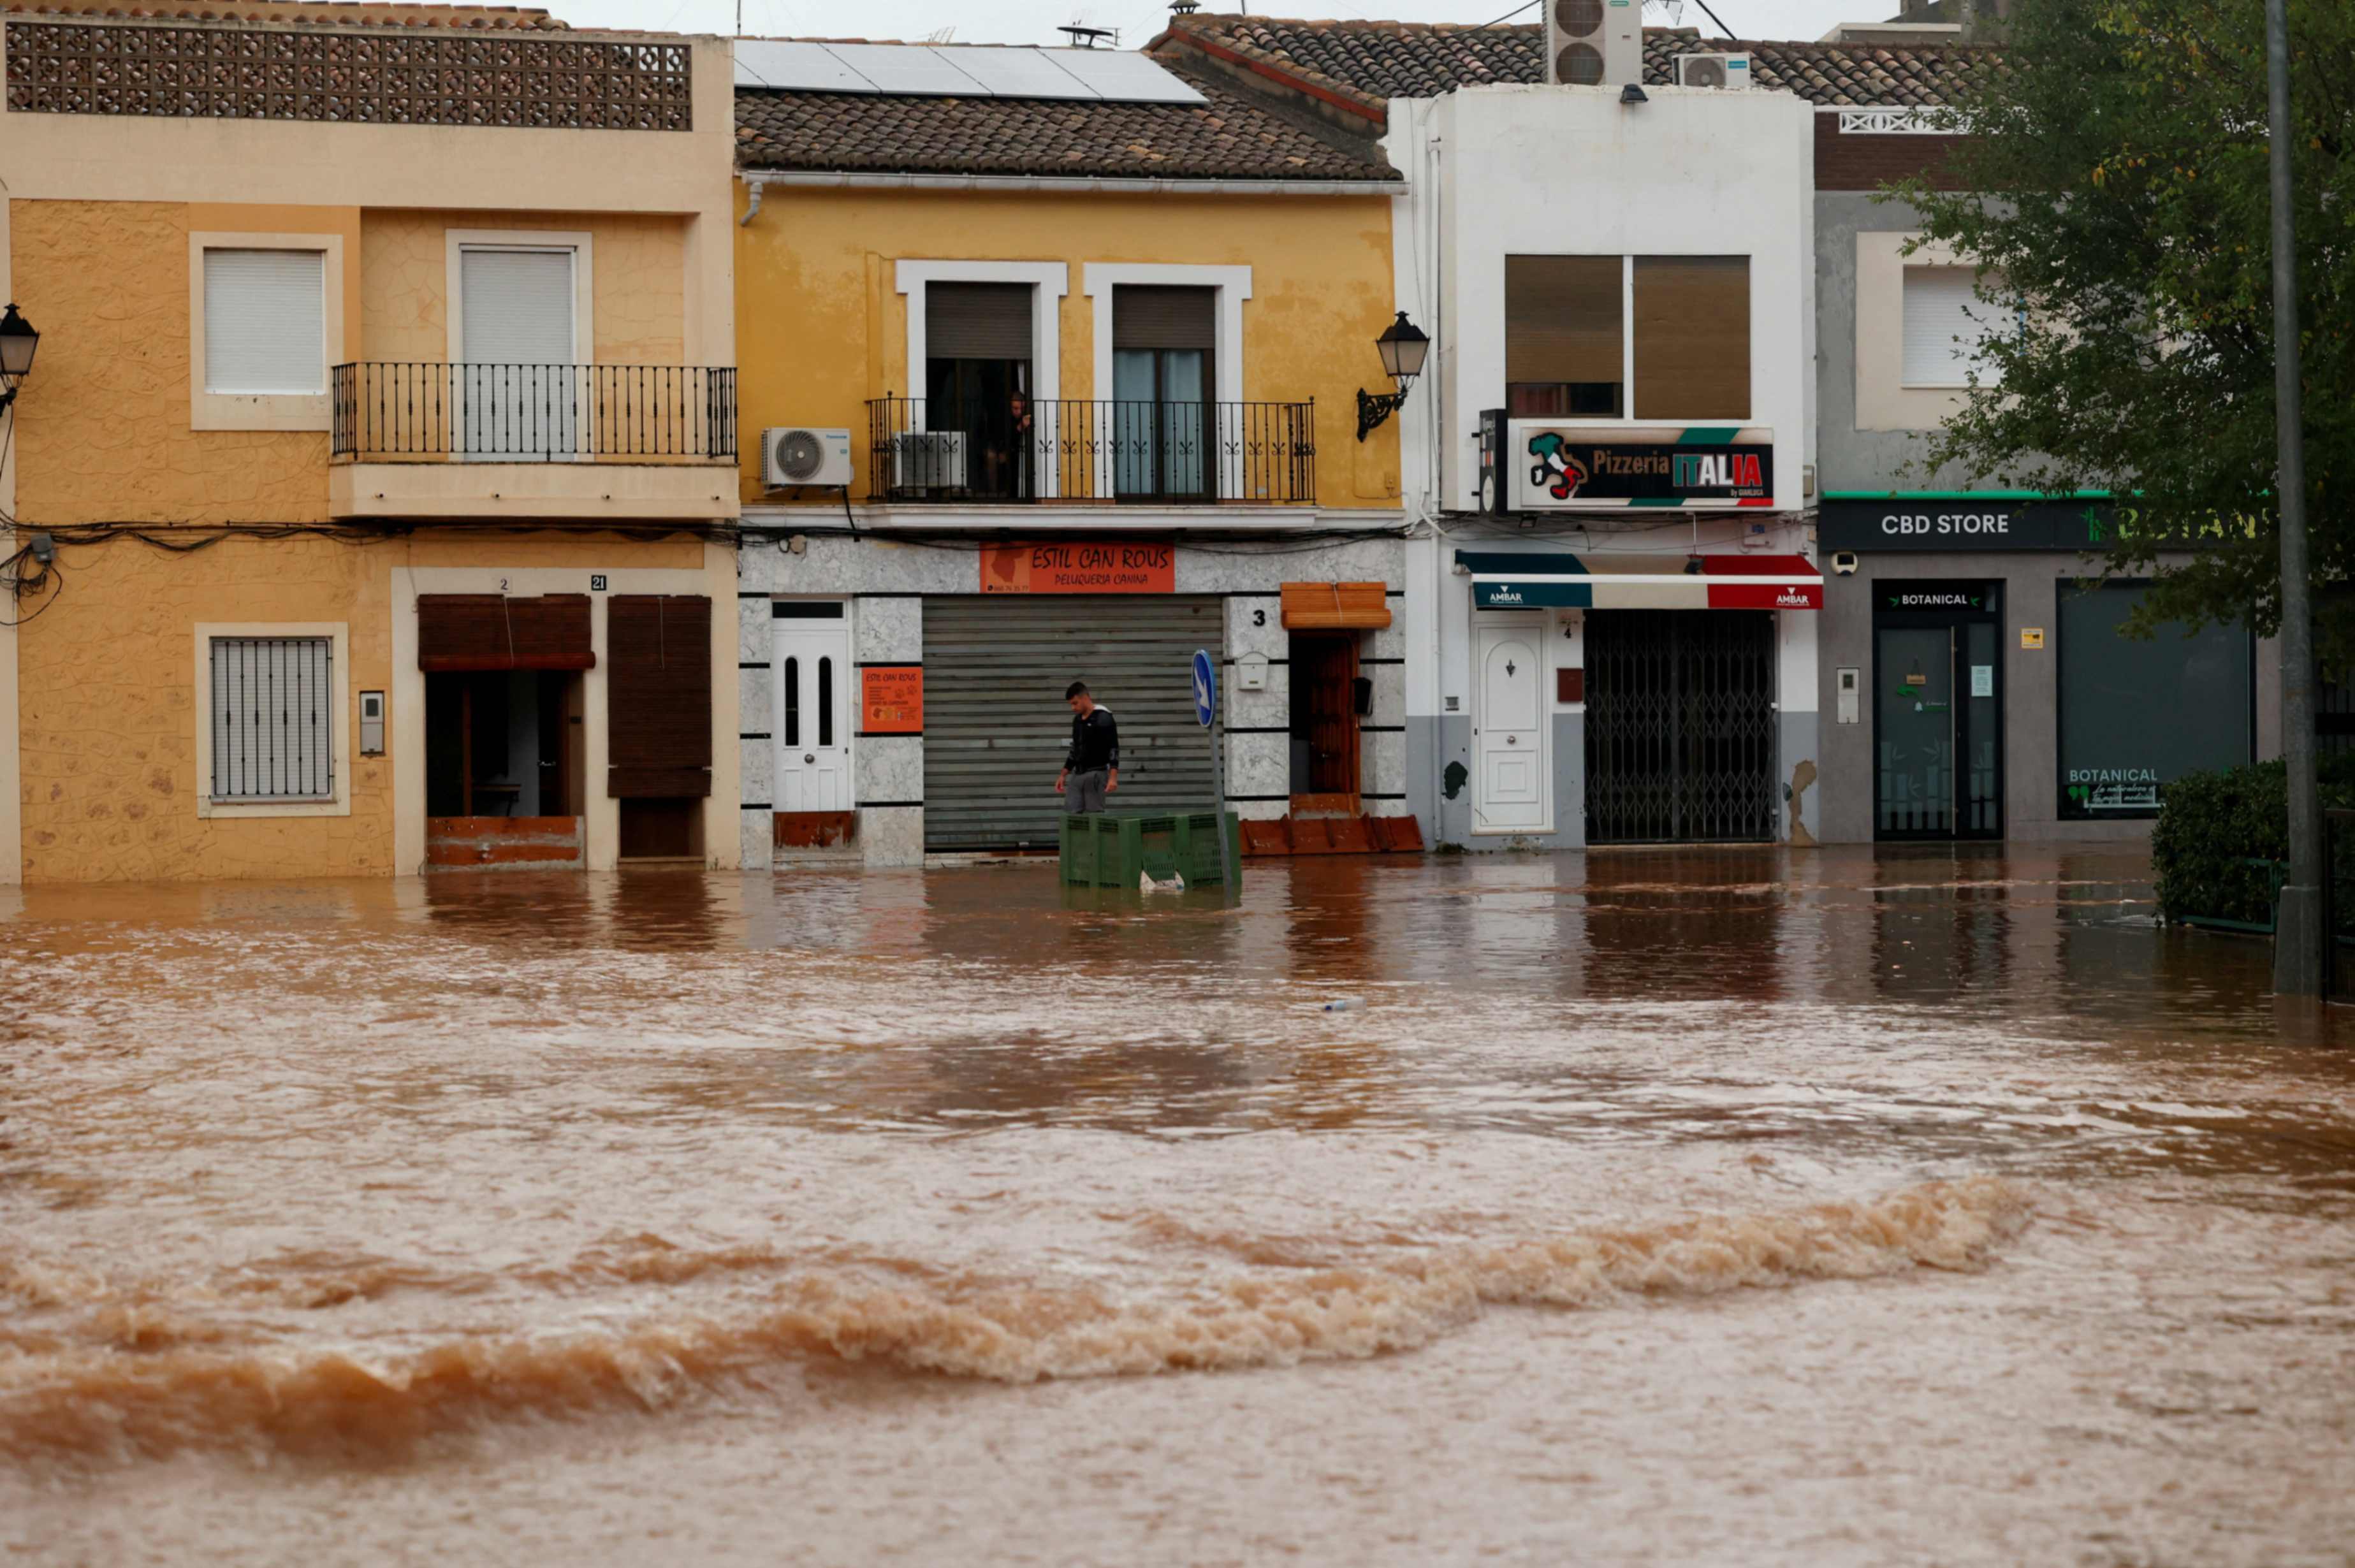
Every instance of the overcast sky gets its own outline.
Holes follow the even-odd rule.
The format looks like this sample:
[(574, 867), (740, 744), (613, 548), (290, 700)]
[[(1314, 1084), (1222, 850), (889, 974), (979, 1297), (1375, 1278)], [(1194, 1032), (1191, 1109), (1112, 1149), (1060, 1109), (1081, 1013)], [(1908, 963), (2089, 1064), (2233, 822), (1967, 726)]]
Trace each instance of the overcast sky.
[[(1073, 21), (1120, 29), (1124, 47), (1142, 46), (1167, 16), (1167, 0), (741, 0), (743, 30), (753, 35), (921, 40), (945, 30), (958, 42), (1055, 44), (1064, 41), (1055, 27)], [(1737, 36), (1756, 39), (1813, 39), (1841, 21), (1883, 20), (1896, 12), (1898, 0), (1708, 0), (1708, 5)], [(737, 0), (517, 0), (543, 6), (574, 26), (602, 26), (726, 33), (736, 31)], [(1496, 19), (1513, 0), (1279, 0), (1241, 8), (1264, 15), (1479, 23)], [(1683, 0), (1681, 24), (1719, 35), (1699, 0)], [(1234, 0), (1205, 0), (1204, 12), (1237, 10)], [(1655, 3), (1650, 19), (1656, 25), (1668, 21), (1668, 7)], [(1517, 20), (1534, 20), (1540, 15), (1533, 4)]]

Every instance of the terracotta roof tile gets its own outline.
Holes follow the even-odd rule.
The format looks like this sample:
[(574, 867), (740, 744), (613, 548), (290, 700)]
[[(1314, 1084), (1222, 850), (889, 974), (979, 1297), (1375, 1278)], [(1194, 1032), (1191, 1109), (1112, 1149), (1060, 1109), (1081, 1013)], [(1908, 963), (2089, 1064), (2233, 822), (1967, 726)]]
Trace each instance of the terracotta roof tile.
[(0, 16), (21, 16), (115, 21), (201, 22), (357, 27), (419, 27), (494, 30), (568, 30), (568, 25), (541, 8), (515, 6), (391, 3), (376, 4), (359, 0), (225, 0), (223, 4), (176, 3), (170, 0), (126, 4), (122, 0), (0, 0)]
[(1039, 175), (1151, 178), (1354, 180), (1399, 178), (1370, 140), (1248, 98), (1214, 73), (1171, 67), (1207, 98), (1207, 103), (1182, 104), (809, 92), (740, 88), (735, 95), (739, 166), (760, 169), (1011, 176)]
[[(1161, 41), (1181, 47), (1208, 45), (1375, 110), (1391, 97), (1433, 97), (1463, 86), (1543, 81), (1543, 27), (1536, 24), (1499, 27), (1369, 21), (1319, 21), (1198, 14), (1175, 19)], [(1726, 50), (1750, 52), (1758, 87), (1789, 91), (1817, 105), (1845, 107), (1928, 107), (1945, 102), (1955, 89), (2002, 67), (1999, 52), (1987, 45), (1777, 42), (1705, 39), (1689, 29), (1646, 29), (1644, 80), (1654, 86), (1673, 82), (1678, 54)]]

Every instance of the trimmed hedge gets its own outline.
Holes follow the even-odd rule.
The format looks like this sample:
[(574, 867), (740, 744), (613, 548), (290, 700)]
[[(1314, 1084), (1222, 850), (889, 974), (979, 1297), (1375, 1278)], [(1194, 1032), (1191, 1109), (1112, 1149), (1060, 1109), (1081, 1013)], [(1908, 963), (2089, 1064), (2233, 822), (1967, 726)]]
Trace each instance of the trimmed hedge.
[[(2269, 925), (2273, 918), (2273, 882), (2266, 868), (2249, 861), (2283, 862), (2287, 859), (2286, 771), (2284, 763), (2275, 761), (2219, 771), (2190, 773), (2161, 787), (2161, 808), (2151, 839), (2157, 897), (2162, 917), (2173, 923), (2196, 915)], [(2324, 759), (2320, 789), (2324, 808), (2355, 807), (2355, 755)]]

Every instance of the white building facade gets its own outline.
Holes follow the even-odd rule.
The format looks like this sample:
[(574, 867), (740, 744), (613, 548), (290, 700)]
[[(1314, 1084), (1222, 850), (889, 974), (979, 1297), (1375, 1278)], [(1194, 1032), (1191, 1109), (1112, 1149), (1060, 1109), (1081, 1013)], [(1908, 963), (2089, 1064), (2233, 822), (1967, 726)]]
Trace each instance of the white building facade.
[(1817, 747), (1817, 621), (1823, 590), (1809, 548), (1814, 496), (1813, 111), (1788, 92), (1648, 86), (1631, 102), (1618, 86), (1515, 85), (1461, 89), (1434, 99), (1389, 101), (1386, 151), (1410, 180), (1395, 205), (1398, 304), (1433, 336), (1429, 372), (1403, 415), (1403, 488), (1420, 523), (1405, 546), (1405, 696), (1411, 805), (1431, 840), (1476, 849), (1653, 842), (1812, 842), (1808, 796)]

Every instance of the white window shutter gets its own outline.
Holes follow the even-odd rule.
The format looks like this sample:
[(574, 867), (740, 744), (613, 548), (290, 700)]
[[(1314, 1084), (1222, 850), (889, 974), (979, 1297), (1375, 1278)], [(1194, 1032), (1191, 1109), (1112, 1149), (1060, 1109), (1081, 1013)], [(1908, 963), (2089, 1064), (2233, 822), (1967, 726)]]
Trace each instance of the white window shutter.
[(572, 251), (467, 249), (461, 253), (464, 359), (475, 364), (538, 365), (574, 363), (576, 357), (574, 260)]
[(1964, 387), (1976, 367), (1983, 381), (1993, 379), (1992, 369), (1981, 363), (1980, 346), (1990, 335), (1997, 306), (1976, 300), (1973, 270), (1960, 267), (1908, 267), (1903, 270), (1902, 384), (1909, 387)]
[(208, 249), (204, 256), (205, 373), (208, 392), (254, 395), (317, 395), (326, 391), (325, 306), (325, 258), (324, 251)]

